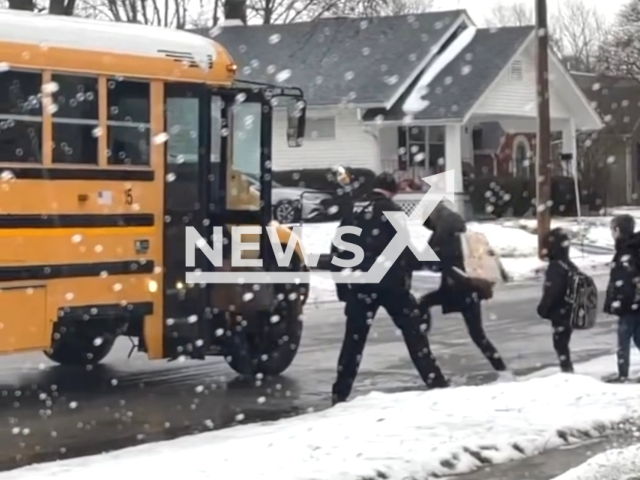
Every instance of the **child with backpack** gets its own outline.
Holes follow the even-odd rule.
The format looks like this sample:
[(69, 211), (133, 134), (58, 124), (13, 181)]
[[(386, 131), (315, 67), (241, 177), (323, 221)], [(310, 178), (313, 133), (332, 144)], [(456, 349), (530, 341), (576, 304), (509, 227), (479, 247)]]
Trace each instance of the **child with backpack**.
[(549, 263), (545, 276), (542, 298), (537, 308), (537, 312), (540, 317), (551, 321), (553, 332), (553, 345), (558, 357), (561, 371), (565, 373), (573, 373), (574, 369), (572, 364), (569, 343), (574, 329), (587, 329), (593, 327), (597, 314), (597, 290), (592, 278), (580, 271), (576, 265), (569, 258), (570, 239), (567, 233), (559, 227), (550, 231), (543, 242), (544, 254)]
[(537, 308), (538, 315), (544, 319), (550, 320), (553, 330), (553, 345), (559, 360), (561, 371), (567, 373), (573, 373), (573, 366), (571, 358), (569, 345), (572, 333), (570, 322), (571, 307), (566, 298), (566, 294), (569, 284), (569, 268), (576, 268), (569, 259), (569, 236), (561, 229), (557, 228), (550, 231), (543, 241), (543, 254), (549, 263), (545, 275), (542, 298)]
[(628, 380), (630, 364), (630, 346), (632, 338), (636, 346), (640, 349), (640, 297), (638, 287), (640, 272), (640, 233), (635, 233), (635, 219), (629, 215), (621, 215), (613, 218), (610, 225), (612, 236), (615, 242), (615, 252), (611, 266), (609, 282), (607, 288), (604, 309), (605, 313), (618, 316), (618, 347), (617, 351), (618, 367), (618, 376), (614, 378), (612, 382), (624, 382)]

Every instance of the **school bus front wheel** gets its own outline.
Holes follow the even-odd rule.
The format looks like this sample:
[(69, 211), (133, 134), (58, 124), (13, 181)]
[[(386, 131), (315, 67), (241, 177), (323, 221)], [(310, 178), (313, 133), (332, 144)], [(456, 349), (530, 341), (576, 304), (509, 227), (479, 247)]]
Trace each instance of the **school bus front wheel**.
[(273, 316), (266, 315), (258, 320), (258, 327), (233, 338), (225, 352), (224, 357), (229, 366), (239, 374), (252, 376), (259, 374), (270, 376), (277, 376), (284, 372), (291, 364), (296, 356), (302, 335), (303, 325), (300, 316), (290, 316), (283, 318), (279, 318), (277, 324), (273, 325)]
[(79, 366), (94, 365), (100, 363), (111, 351), (115, 342), (116, 336), (110, 333), (105, 332), (98, 336), (93, 335), (81, 328), (68, 327), (64, 327), (56, 331), (51, 347), (44, 352), (49, 359), (63, 366)]
[[(236, 303), (232, 308), (226, 308), (226, 330), (231, 335), (222, 342), (222, 354), (231, 368), (242, 375), (252, 375), (261, 374), (271, 376), (280, 375), (290, 366), (296, 356), (302, 335), (302, 312), (309, 295), (309, 283), (301, 283), (262, 285), (255, 289), (250, 285), (245, 286), (251, 293), (251, 302), (246, 302), (246, 295), (239, 286), (229, 286), (225, 289), (218, 287), (212, 305), (222, 306), (226, 302)], [(294, 254), (289, 265), (276, 269), (282, 271), (309, 271), (298, 255)]]

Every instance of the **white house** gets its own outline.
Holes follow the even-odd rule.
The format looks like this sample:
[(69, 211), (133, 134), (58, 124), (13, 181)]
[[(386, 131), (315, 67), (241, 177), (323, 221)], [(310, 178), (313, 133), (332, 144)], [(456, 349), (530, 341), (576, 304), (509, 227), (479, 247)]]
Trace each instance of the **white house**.
[[(498, 122), (505, 131), (532, 132), (536, 131), (535, 27), (477, 28), (464, 10), (370, 18), (330, 18), (307, 23), (225, 27), (215, 38), (228, 48), (239, 65), (240, 77), (256, 81), (294, 85), (302, 88), (309, 105), (305, 145), (297, 149), (289, 149), (285, 142), (285, 114), (276, 119), (274, 130), (274, 170), (329, 167), (339, 164), (394, 172), (400, 178), (417, 178), (446, 169), (456, 170), (455, 192), (462, 194), (463, 169), (474, 170), (474, 138), (486, 124)], [(550, 97), (552, 130), (562, 132), (562, 151), (576, 155), (576, 131), (593, 131), (602, 128), (601, 118), (557, 58), (550, 53)]]

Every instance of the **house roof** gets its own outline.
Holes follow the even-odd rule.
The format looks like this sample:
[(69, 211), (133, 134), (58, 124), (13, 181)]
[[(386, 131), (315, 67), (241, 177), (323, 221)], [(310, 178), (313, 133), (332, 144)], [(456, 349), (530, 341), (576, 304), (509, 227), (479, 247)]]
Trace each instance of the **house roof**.
[(576, 72), (572, 72), (573, 79), (592, 103), (602, 118), (606, 128), (616, 134), (627, 135), (633, 133), (640, 119), (640, 83), (634, 78), (599, 75)]
[[(518, 27), (486, 28), (477, 30), (471, 42), (429, 83), (428, 93), (422, 97), (430, 102), (425, 109), (413, 115), (413, 120), (462, 120), (512, 59), (535, 29), (531, 26)], [(402, 107), (405, 100), (419, 80), (417, 79), (389, 111), (379, 108), (373, 108), (366, 111), (363, 116), (363, 120), (370, 121), (382, 118), (386, 121), (399, 121), (407, 116)]]
[[(309, 105), (336, 105), (346, 102), (362, 105), (377, 105), (389, 102), (420, 65), (458, 19), (467, 14), (464, 9), (420, 14), (369, 18), (331, 18), (299, 23), (270, 25), (228, 26), (215, 36), (215, 40), (225, 46), (239, 66), (239, 77), (247, 80), (294, 85), (302, 88)], [(196, 32), (208, 36), (208, 30)]]

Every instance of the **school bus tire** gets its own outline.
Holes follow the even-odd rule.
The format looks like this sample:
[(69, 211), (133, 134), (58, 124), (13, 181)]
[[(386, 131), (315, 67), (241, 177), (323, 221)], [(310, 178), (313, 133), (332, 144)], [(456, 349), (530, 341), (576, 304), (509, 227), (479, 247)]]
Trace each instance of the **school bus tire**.
[(63, 366), (81, 366), (94, 365), (100, 363), (111, 351), (115, 342), (115, 336), (107, 335), (103, 336), (100, 344), (96, 345), (93, 336), (78, 335), (62, 337), (54, 342), (51, 348), (44, 352), (49, 359)]
[[(249, 346), (249, 362), (245, 361), (236, 354), (228, 354), (224, 357), (229, 366), (240, 375), (253, 376), (260, 374), (270, 377), (278, 376), (288, 369), (297, 354), (299, 345), (302, 337), (303, 325), (301, 318), (280, 319), (283, 324), (280, 328), (278, 333), (273, 339), (277, 344), (273, 349), (267, 350), (256, 348), (250, 335), (248, 340)], [(247, 365), (252, 365), (248, 369)]]
[[(268, 376), (277, 376), (283, 373), (292, 363), (297, 353), (302, 336), (303, 324), (300, 314), (309, 296), (310, 283), (300, 284), (282, 284), (278, 286), (285, 295), (296, 293), (297, 297), (284, 301), (279, 305), (282, 309), (275, 312), (280, 318), (276, 323), (272, 322), (273, 315), (269, 314), (262, 319), (261, 326), (268, 330), (268, 345), (273, 348), (263, 349), (264, 337), (259, 334), (248, 333), (247, 338), (249, 350), (249, 362), (245, 359), (241, 359), (237, 352), (225, 355), (225, 359), (231, 368), (241, 375), (251, 375), (262, 374)], [(308, 271), (297, 254), (293, 254), (290, 266), (285, 270), (294, 271)], [(247, 369), (249, 363), (252, 368)], [(260, 329), (263, 335), (265, 330)]]

